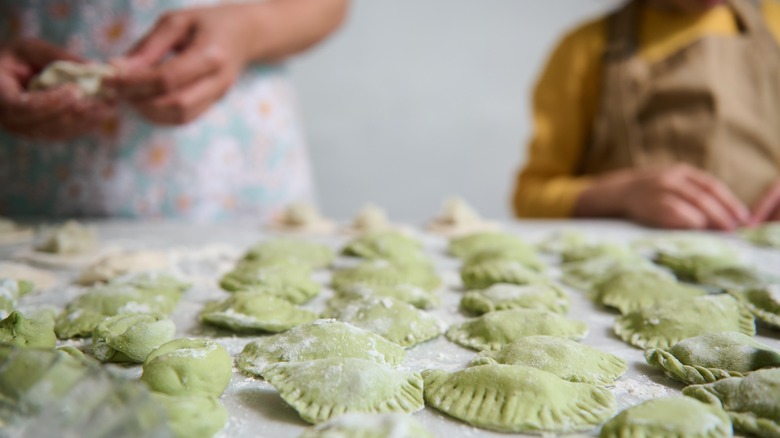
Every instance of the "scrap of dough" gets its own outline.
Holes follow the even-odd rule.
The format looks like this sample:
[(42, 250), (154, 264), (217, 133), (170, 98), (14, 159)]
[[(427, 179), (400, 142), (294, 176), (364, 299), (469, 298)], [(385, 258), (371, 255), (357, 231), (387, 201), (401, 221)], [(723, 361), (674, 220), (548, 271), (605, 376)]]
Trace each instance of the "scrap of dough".
[(440, 215), (432, 220), (427, 226), (428, 230), (434, 233), (449, 236), (463, 235), (480, 231), (493, 230), (498, 229), (497, 224), (486, 221), (464, 200), (458, 197), (454, 197), (445, 201)]
[(32, 240), (34, 236), (33, 228), (22, 226), (7, 218), (0, 217), (0, 245), (12, 245), (26, 242)]
[(103, 257), (88, 267), (82, 272), (77, 280), (78, 284), (87, 286), (102, 282), (107, 282), (117, 277), (132, 273), (138, 273), (148, 271), (160, 271), (168, 269), (170, 265), (168, 258), (165, 254), (157, 252), (147, 251), (131, 251), (110, 254)]
[(96, 234), (92, 229), (75, 221), (69, 221), (61, 226), (56, 227), (47, 233), (42, 243), (36, 246), (35, 249), (40, 252), (55, 254), (81, 254), (93, 251), (98, 245)]
[(380, 207), (374, 204), (367, 204), (362, 207), (353, 220), (352, 224), (348, 227), (348, 231), (360, 234), (388, 230), (393, 228), (388, 218), (386, 211)]
[(313, 204), (306, 202), (296, 202), (287, 206), (280, 216), (268, 224), (269, 228), (277, 231), (288, 232), (296, 232), (308, 234), (326, 234), (330, 233), (334, 230), (335, 226), (333, 222), (324, 218)]
[(53, 228), (46, 236), (42, 242), (34, 248), (28, 249), (16, 255), (17, 259), (54, 268), (71, 268), (83, 266), (94, 263), (99, 256), (106, 253), (100, 250), (98, 239), (93, 229), (74, 221), (69, 221), (63, 225)]
[(84, 97), (97, 97), (103, 95), (102, 83), (103, 79), (115, 75), (115, 69), (107, 64), (91, 63), (86, 64), (68, 61), (55, 61), (47, 66), (42, 72), (31, 80), (29, 87), (30, 90), (45, 90), (68, 84), (75, 84), (81, 92)]
[(26, 280), (34, 284), (36, 290), (43, 290), (48, 289), (56, 285), (58, 281), (56, 276), (49, 272), (22, 264), (7, 262), (0, 262), (0, 278), (5, 278), (15, 280)]

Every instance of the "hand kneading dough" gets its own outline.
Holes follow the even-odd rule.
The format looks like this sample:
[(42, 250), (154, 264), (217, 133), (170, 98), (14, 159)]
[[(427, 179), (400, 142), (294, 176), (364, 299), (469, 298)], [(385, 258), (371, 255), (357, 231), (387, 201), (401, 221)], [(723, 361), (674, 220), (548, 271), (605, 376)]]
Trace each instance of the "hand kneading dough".
[(29, 86), (30, 90), (45, 90), (68, 84), (75, 84), (85, 97), (96, 97), (103, 94), (102, 83), (103, 79), (115, 75), (115, 69), (109, 65), (93, 63), (88, 64), (66, 61), (57, 61), (48, 65), (39, 75), (32, 79)]

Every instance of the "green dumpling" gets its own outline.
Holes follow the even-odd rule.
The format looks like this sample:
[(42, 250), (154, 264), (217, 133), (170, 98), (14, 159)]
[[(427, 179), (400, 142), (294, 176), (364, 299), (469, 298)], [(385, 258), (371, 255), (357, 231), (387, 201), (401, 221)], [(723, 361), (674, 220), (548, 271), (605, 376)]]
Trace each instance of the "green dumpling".
[(645, 258), (638, 256), (628, 259), (616, 259), (609, 256), (603, 256), (578, 262), (566, 263), (561, 266), (562, 274), (561, 281), (565, 284), (577, 289), (588, 292), (592, 292), (597, 285), (610, 277), (622, 272), (652, 272), (661, 275), (665, 275), (672, 278), (671, 274), (666, 273)]
[(728, 413), (734, 427), (735, 431), (760, 437), (772, 438), (780, 436), (780, 367), (755, 371), (744, 377), (733, 377), (702, 385), (693, 385), (683, 389), (683, 394), (713, 405), (721, 407)]
[(371, 286), (359, 284), (354, 286), (344, 288), (336, 291), (336, 295), (341, 299), (348, 300), (356, 300), (373, 297), (378, 298), (389, 297), (412, 305), (420, 309), (428, 310), (437, 307), (440, 303), (440, 299), (438, 295), (419, 286), (408, 284), (402, 284), (387, 286)]
[(378, 231), (361, 235), (350, 241), (344, 248), (342, 252), (344, 255), (357, 257), (374, 260), (398, 260), (411, 262), (417, 260), (425, 260), (426, 257), (422, 251), (422, 245), (415, 239), (397, 231)]
[(580, 261), (590, 260), (594, 258), (607, 257), (617, 260), (622, 260), (633, 259), (637, 254), (628, 246), (609, 243), (593, 243), (590, 244), (575, 246), (569, 248), (561, 254), (562, 262), (567, 263), (582, 262)]
[(295, 239), (275, 239), (262, 242), (250, 248), (243, 257), (243, 261), (258, 262), (262, 262), (267, 265), (276, 263), (302, 265), (312, 269), (319, 269), (328, 267), (333, 261), (335, 257), (334, 253), (328, 246), (318, 243)]
[(645, 358), (649, 364), (661, 368), (670, 377), (688, 384), (704, 384), (731, 377), (742, 377), (749, 372), (768, 367), (780, 367), (780, 352), (758, 342), (751, 337), (737, 332), (720, 332), (707, 334), (683, 340), (668, 349), (655, 348), (645, 351)]
[(565, 252), (570, 251), (578, 247), (587, 245), (588, 241), (587, 237), (581, 231), (569, 229), (570, 230), (564, 230), (550, 234), (535, 246), (540, 251), (549, 254), (561, 254)]
[(514, 235), (502, 232), (490, 231), (485, 231), (454, 238), (450, 240), (448, 250), (451, 255), (455, 257), (463, 260), (467, 259), (475, 254), (486, 250), (493, 249), (512, 248), (518, 251), (526, 251), (530, 254), (535, 254), (535, 250), (522, 239)]
[(733, 289), (728, 292), (738, 299), (757, 319), (770, 326), (776, 328), (780, 328), (780, 284), (773, 284), (762, 287), (752, 288), (741, 290)]
[(305, 421), (312, 423), (320, 423), (347, 413), (390, 413), (395, 412), (412, 413), (423, 409), (423, 382), (420, 373), (396, 370), (376, 362), (349, 358), (331, 358), (302, 362), (277, 363), (269, 365), (264, 372), (265, 379), (279, 391), (282, 398), (295, 409)]
[(548, 281), (545, 277), (538, 272), (527, 266), (514, 260), (500, 259), (490, 261), (478, 264), (464, 265), (461, 269), (461, 278), (466, 289), (484, 289), (499, 283), (504, 283), (524, 285), (540, 283)]
[(539, 272), (543, 272), (546, 268), (545, 264), (539, 259), (536, 253), (530, 252), (526, 249), (513, 247), (499, 247), (497, 248), (490, 248), (474, 253), (464, 260), (464, 267), (479, 265), (499, 260), (505, 260), (518, 262), (535, 271)]
[(245, 291), (253, 291), (254, 293), (270, 295), (286, 300), (294, 304), (301, 304), (309, 301), (320, 293), (320, 285), (311, 279), (311, 271), (309, 267), (304, 265), (292, 264), (288, 262), (269, 264), (264, 262), (242, 261), (234, 269), (221, 278), (220, 285), (223, 289), (230, 292)]
[(129, 276), (113, 281), (107, 285), (90, 288), (86, 292), (69, 303), (62, 314), (56, 319), (55, 330), (59, 339), (66, 339), (77, 337), (90, 336), (97, 325), (108, 317), (125, 313), (144, 313), (168, 315), (172, 312), (180, 299), (185, 285), (181, 283), (172, 283), (176, 280), (169, 277)]
[(780, 282), (771, 276), (760, 272), (751, 267), (736, 265), (726, 265), (699, 269), (691, 280), (706, 287), (720, 291), (726, 291), (741, 290), (755, 288), (760, 288), (770, 284)]
[(403, 347), (410, 347), (437, 337), (443, 332), (443, 322), (436, 317), (418, 309), (406, 303), (386, 297), (387, 298), (370, 298), (352, 301), (333, 300), (322, 316), (336, 319), (375, 333)]
[(620, 338), (634, 346), (642, 348), (668, 348), (685, 339), (709, 333), (734, 331), (753, 336), (755, 332), (755, 325), (753, 317), (736, 299), (727, 295), (718, 295), (687, 298), (680, 298), (659, 302), (652, 306), (641, 308), (617, 318), (614, 328), (615, 332)]
[(330, 319), (320, 320), (293, 328), (281, 334), (260, 338), (247, 344), (236, 360), (237, 367), (246, 373), (262, 376), (266, 366), (279, 362), (301, 362), (329, 358), (352, 358), (368, 360), (392, 366), (400, 366), (406, 355), (406, 351), (398, 345), (372, 332), (359, 328), (347, 323)]
[(678, 254), (661, 252), (656, 255), (655, 260), (656, 263), (669, 269), (679, 278), (686, 281), (696, 281), (700, 272), (707, 272), (719, 269), (735, 267), (745, 267), (745, 264), (733, 255), (698, 255)]
[(16, 308), (18, 299), (33, 291), (33, 285), (31, 282), (0, 278), (0, 318), (5, 318), (13, 312)]
[(543, 283), (527, 285), (519, 285), (498, 283), (486, 289), (467, 292), (461, 300), (461, 307), (467, 311), (482, 314), (498, 310), (505, 310), (517, 308), (537, 309), (564, 314), (568, 312), (570, 300), (567, 293), (560, 288), (550, 283)]
[(116, 362), (143, 363), (151, 351), (174, 338), (176, 329), (173, 322), (160, 315), (146, 314), (120, 314), (104, 319), (95, 329), (93, 335), (93, 355), (102, 362)]
[(0, 400), (7, 401), (14, 406), (24, 409), (34, 410), (53, 399), (58, 399), (65, 395), (76, 383), (84, 379), (89, 370), (87, 363), (82, 357), (76, 357), (64, 351), (50, 349), (22, 348), (0, 343)]
[(161, 407), (165, 414), (168, 426), (174, 438), (211, 438), (224, 427), (228, 418), (227, 411), (217, 398), (205, 396), (174, 396), (156, 392), (151, 394), (152, 400)]
[(46, 348), (51, 349), (55, 347), (57, 339), (54, 330), (54, 320), (55, 316), (53, 311), (41, 311), (31, 314), (29, 318), (25, 317), (21, 312), (14, 311), (6, 318), (0, 322), (0, 343), (14, 345), (21, 347), (34, 348)]
[(588, 327), (584, 322), (570, 320), (560, 315), (540, 310), (526, 309), (513, 309), (487, 313), (480, 317), (450, 327), (446, 334), (447, 338), (459, 345), (477, 350), (498, 350), (510, 343), (526, 336), (541, 335), (562, 337), (576, 340), (584, 338), (588, 332)]
[(491, 364), (520, 365), (536, 368), (549, 372), (565, 380), (577, 382), (607, 385), (612, 383), (627, 371), (627, 365), (626, 361), (614, 355), (602, 352), (592, 347), (568, 339), (551, 336), (528, 336), (511, 342), (498, 351), (494, 352), (484, 351), (472, 362), (472, 366)]
[(741, 232), (742, 237), (755, 245), (772, 248), (780, 248), (780, 222), (771, 222), (755, 228), (743, 229)]
[(147, 357), (143, 365), (141, 380), (147, 384), (151, 390), (175, 396), (184, 395), (199, 395), (219, 397), (227, 386), (232, 376), (232, 361), (224, 347), (210, 340), (181, 338), (166, 343), (151, 352)]
[(380, 260), (364, 262), (354, 267), (338, 270), (333, 273), (331, 284), (335, 290), (348, 293), (359, 288), (390, 288), (404, 285), (411, 286), (416, 286), (428, 291), (436, 290), (441, 284), (441, 280), (431, 265), (423, 264), (410, 264)]
[(693, 297), (706, 295), (708, 293), (703, 289), (685, 285), (668, 276), (648, 271), (628, 271), (616, 274), (599, 283), (594, 289), (595, 300), (602, 305), (618, 309), (621, 313), (625, 314), (643, 307), (652, 306), (660, 302), (683, 297)]
[(427, 370), (422, 373), (425, 383), (424, 393), (427, 404), (449, 415), (478, 427), (502, 432), (523, 433), (565, 433), (590, 430), (607, 420), (615, 411), (615, 399), (609, 389), (585, 383), (575, 383), (563, 380), (553, 374), (538, 369), (523, 366), (494, 364), (473, 367), (453, 373), (439, 370)]
[(694, 256), (733, 257), (738, 257), (739, 255), (735, 248), (726, 241), (717, 237), (702, 234), (698, 234), (687, 232), (680, 232), (676, 233), (662, 233), (640, 239), (633, 243), (634, 248), (655, 255), (659, 253), (665, 253), (669, 255), (686, 256)]
[(600, 438), (622, 438), (626, 437), (641, 438), (669, 437), (690, 438), (727, 438), (732, 436), (732, 425), (728, 415), (720, 408), (702, 403), (689, 397), (669, 397), (650, 400), (624, 410), (604, 425), (601, 431)]
[(206, 304), (200, 314), (201, 321), (207, 324), (238, 332), (248, 333), (253, 332), (281, 332), (302, 324), (311, 322), (317, 319), (317, 315), (313, 312), (300, 308), (285, 300), (271, 296), (249, 292), (236, 292), (224, 300), (211, 302)]
[(413, 417), (408, 415), (396, 413), (386, 414), (371, 414), (353, 413), (343, 415), (327, 422), (312, 427), (306, 430), (299, 438), (435, 438)]

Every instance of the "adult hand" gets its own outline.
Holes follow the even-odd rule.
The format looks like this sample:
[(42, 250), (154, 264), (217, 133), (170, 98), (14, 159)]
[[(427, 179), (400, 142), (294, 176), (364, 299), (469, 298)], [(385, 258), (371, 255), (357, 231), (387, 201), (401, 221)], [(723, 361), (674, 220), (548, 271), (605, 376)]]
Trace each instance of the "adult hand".
[(59, 87), (50, 90), (30, 92), (26, 91), (26, 85), (31, 78), (51, 62), (59, 60), (79, 61), (81, 60), (62, 49), (37, 39), (19, 39), (0, 45), (0, 127), (13, 134), (23, 137), (54, 141), (71, 139), (94, 131), (106, 117), (109, 112), (105, 103), (95, 100), (81, 99), (78, 90), (72, 86)]
[(676, 165), (671, 167), (651, 169), (632, 169), (609, 174), (584, 192), (576, 207), (587, 215), (589, 199), (597, 206), (610, 209), (619, 215), (650, 226), (663, 228), (732, 230), (746, 223), (749, 218), (748, 210), (738, 198), (721, 182), (711, 175), (688, 165)]
[(773, 221), (780, 221), (780, 180), (778, 180), (771, 185), (760, 200), (754, 207), (752, 212), (752, 216), (750, 220), (750, 225), (757, 225), (764, 222)]
[(168, 13), (161, 18), (147, 35), (141, 39), (125, 58), (117, 60), (114, 64), (120, 72), (116, 78), (106, 83), (115, 89), (119, 97), (129, 100), (138, 111), (151, 122), (166, 125), (180, 125), (194, 120), (225, 94), (236, 80), (249, 58), (246, 48), (253, 35), (241, 23), (245, 22), (245, 5), (225, 5), (212, 7), (187, 9)]

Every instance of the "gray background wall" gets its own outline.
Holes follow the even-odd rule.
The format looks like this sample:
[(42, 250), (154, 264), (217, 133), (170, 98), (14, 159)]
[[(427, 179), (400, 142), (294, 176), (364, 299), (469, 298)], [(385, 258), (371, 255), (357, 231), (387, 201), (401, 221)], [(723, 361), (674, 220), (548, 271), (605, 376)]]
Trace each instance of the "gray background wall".
[(525, 145), (530, 135), (530, 92), (550, 50), (567, 29), (616, 5), (616, 0), (353, 0), (349, 21), (334, 38), (291, 63), (306, 124), (322, 210), (336, 218), (349, 218), (363, 203), (374, 202), (386, 208), (394, 220), (421, 221), (432, 216), (448, 195), (462, 195), (488, 218), (510, 217), (510, 195), (515, 172), (525, 159)]

